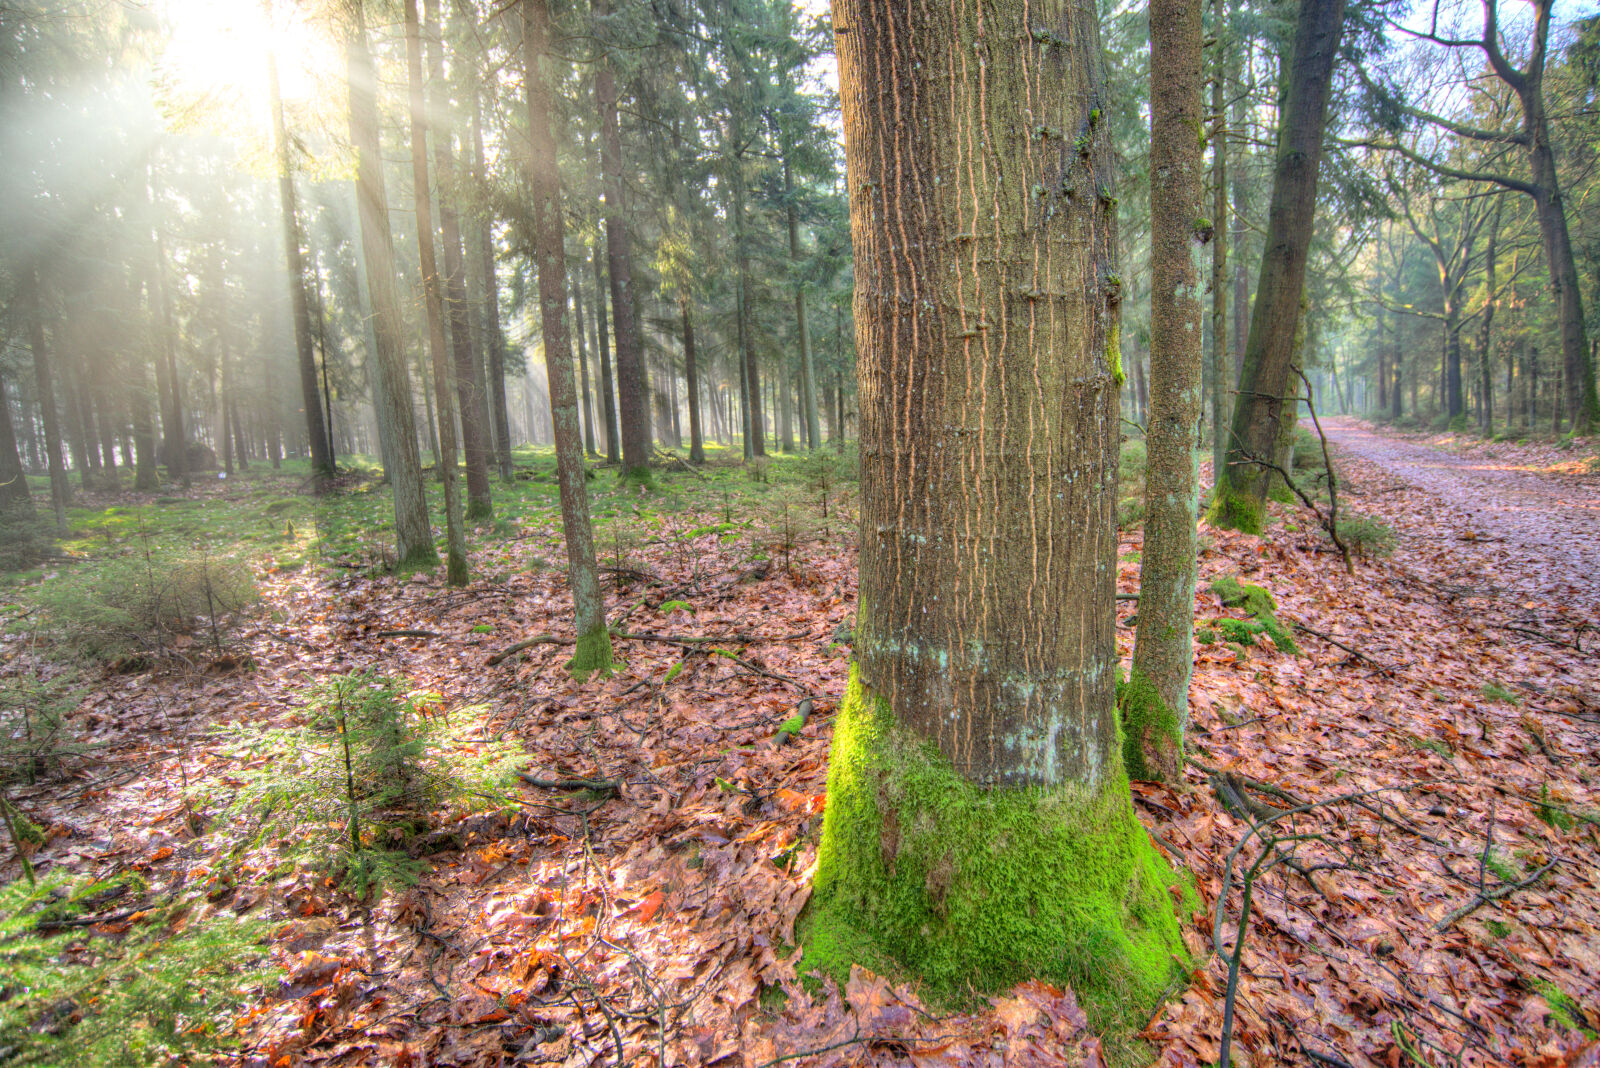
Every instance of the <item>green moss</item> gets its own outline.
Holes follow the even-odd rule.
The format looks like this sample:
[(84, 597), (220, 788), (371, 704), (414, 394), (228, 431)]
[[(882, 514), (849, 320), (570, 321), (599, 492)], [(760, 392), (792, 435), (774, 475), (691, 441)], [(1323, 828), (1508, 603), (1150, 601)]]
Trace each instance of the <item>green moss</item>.
[(493, 507), (491, 501), (468, 499), (465, 515), (468, 521), (480, 521), (493, 517)]
[(1135, 666), (1126, 680), (1118, 682), (1117, 697), (1125, 771), (1130, 779), (1169, 781), (1174, 780), (1183, 761), (1183, 738), (1180, 718), (1162, 699), (1154, 683)]
[(1100, 788), (981, 788), (962, 777), (932, 744), (896, 724), (886, 702), (852, 675), (835, 727), (814, 895), (800, 931), (805, 950), (801, 972), (821, 971), (843, 982), (852, 963), (921, 980), (925, 996), (952, 1005), (1035, 976), (1071, 985), (1103, 1026), (1147, 1013), (1179, 971), (1184, 953), (1169, 888), (1180, 887), (1186, 903), (1194, 904), (1193, 892), (1154, 850), (1134, 814), (1125, 775), (1113, 768)]
[(1207, 512), (1207, 522), (1214, 526), (1259, 535), (1263, 528), (1265, 517), (1264, 505), (1247, 492), (1225, 485), (1220, 491), (1213, 493), (1213, 500)]
[(1122, 365), (1120, 350), (1120, 320), (1116, 315), (1112, 315), (1110, 323), (1108, 327), (1106, 349), (1108, 366), (1113, 377), (1119, 386), (1125, 383), (1126, 378)]
[(574, 654), (567, 664), (568, 670), (582, 682), (591, 673), (597, 671), (609, 673), (614, 665), (610, 631), (603, 626), (579, 636), (575, 644)]
[(432, 545), (424, 544), (416, 547), (400, 560), (397, 566), (397, 571), (403, 576), (419, 571), (431, 571), (438, 567), (440, 559), (436, 550)]
[(1242, 583), (1237, 577), (1225, 576), (1211, 583), (1210, 588), (1227, 607), (1242, 608), (1252, 616), (1253, 621), (1219, 619), (1216, 626), (1231, 640), (1246, 645), (1254, 644), (1254, 635), (1266, 633), (1280, 651), (1290, 655), (1298, 655), (1298, 647), (1290, 632), (1276, 617), (1276, 603), (1268, 590), (1260, 585)]
[(1589, 1021), (1575, 999), (1554, 983), (1544, 979), (1535, 979), (1532, 984), (1534, 988), (1544, 999), (1549, 1007), (1551, 1018), (1564, 1029), (1579, 1032), (1592, 1040), (1598, 1037), (1595, 1030), (1589, 1026)]
[(465, 556), (461, 553), (452, 548), (447, 553), (447, 565), (446, 570), (447, 584), (451, 586), (464, 586), (468, 584), (470, 578), (469, 567)]
[(1549, 826), (1559, 830), (1571, 830), (1575, 824), (1574, 816), (1563, 807), (1551, 804), (1551, 791), (1548, 783), (1541, 786), (1541, 801), (1537, 810), (1538, 818)]

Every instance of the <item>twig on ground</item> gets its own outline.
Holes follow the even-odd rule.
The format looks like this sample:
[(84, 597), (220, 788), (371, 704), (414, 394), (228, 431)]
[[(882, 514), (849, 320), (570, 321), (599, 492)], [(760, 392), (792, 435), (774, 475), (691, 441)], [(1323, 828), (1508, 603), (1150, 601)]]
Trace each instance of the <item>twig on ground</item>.
[(1543, 866), (1524, 879), (1485, 890), (1481, 889), (1473, 900), (1449, 913), (1435, 925), (1435, 929), (1442, 932), (1484, 905), (1501, 900), (1520, 890), (1530, 887), (1561, 862), (1559, 856)]
[(380, 639), (389, 638), (419, 638), (430, 639), (440, 637), (439, 633), (434, 631), (421, 629), (394, 629), (378, 631), (373, 636)]
[(518, 642), (492, 655), (485, 660), (485, 666), (495, 666), (517, 653), (538, 645), (545, 644), (567, 645), (572, 644), (573, 639), (557, 637), (552, 635), (538, 635)]
[(1337, 639), (1323, 632), (1298, 621), (1290, 621), (1294, 627), (1337, 647), (1391, 675), (1396, 674), (1400, 669), (1376, 659), (1360, 650)]

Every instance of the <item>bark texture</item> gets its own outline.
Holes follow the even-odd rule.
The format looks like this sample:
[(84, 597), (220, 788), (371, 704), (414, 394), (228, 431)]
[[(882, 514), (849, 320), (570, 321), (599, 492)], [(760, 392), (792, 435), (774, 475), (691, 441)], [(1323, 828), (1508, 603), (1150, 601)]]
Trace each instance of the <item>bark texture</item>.
[(960, 2), (936, 8), (861, 0), (835, 0), (851, 205), (861, 414), (861, 597), (856, 636), (857, 664), (833, 738), (825, 816), (805, 960), (837, 976), (883, 958), (920, 976), (933, 995), (957, 996), (1043, 974), (1070, 983), (1085, 998), (1154, 999), (1181, 949), (1166, 887), (1171, 878), (1134, 820), (1117, 740), (1114, 698), (1114, 497), (1119, 420), (1109, 127), (1103, 120), (1098, 31), (1091, 8), (1059, 0)]
[(1301, 6), (1279, 137), (1264, 256), (1261, 262), (1226, 459), (1213, 496), (1209, 519), (1215, 524), (1254, 533), (1261, 530), (1271, 472), (1257, 461), (1273, 461), (1285, 394), (1290, 384), (1291, 352), (1299, 323), (1333, 69), (1344, 24), (1345, 0), (1304, 0)]
[(1180, 774), (1192, 664), (1193, 605), (1196, 562), (1197, 453), (1201, 408), (1202, 313), (1194, 245), (1215, 228), (1200, 220), (1202, 151), (1195, 131), (1201, 128), (1201, 15), (1199, 0), (1151, 0), (1151, 328), (1144, 541), (1141, 559), (1140, 600), (1131, 681), (1121, 695), (1125, 762), (1130, 776), (1172, 781)]

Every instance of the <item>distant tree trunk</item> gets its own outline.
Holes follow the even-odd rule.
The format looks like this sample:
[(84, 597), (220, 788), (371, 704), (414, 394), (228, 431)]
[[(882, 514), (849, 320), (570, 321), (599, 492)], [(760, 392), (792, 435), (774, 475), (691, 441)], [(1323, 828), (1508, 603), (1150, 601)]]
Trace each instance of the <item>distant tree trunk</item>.
[[(1130, 777), (1175, 781), (1181, 772), (1193, 657), (1194, 588), (1196, 579), (1197, 434), (1202, 414), (1200, 400), (1202, 315), (1199, 280), (1191, 247), (1206, 236), (1197, 232), (1202, 196), (1202, 152), (1194, 131), (1201, 127), (1201, 0), (1150, 0), (1151, 69), (1150, 212), (1151, 216), (1150, 399), (1146, 428), (1145, 533), (1140, 568), (1140, 605), (1131, 674), (1119, 700), (1124, 734), (1124, 761)], [(1214, 305), (1213, 323), (1220, 325), (1224, 310)], [(1214, 279), (1223, 273), (1214, 263)]]
[(371, 307), (375, 351), (375, 412), (382, 437), (387, 439), (387, 473), (392, 486), (400, 568), (433, 567), (439, 562), (429, 523), (423, 491), (409, 376), (406, 367), (401, 309), (395, 287), (397, 273), (383, 177), (376, 98), (377, 83), (367, 45), (362, 3), (358, 0), (353, 7), (357, 22), (347, 42), (350, 135), (357, 154), (357, 201), (365, 271)]
[(310, 452), (314, 486), (319, 493), (335, 473), (318, 385), (308, 304), (305, 286), (305, 271), (293, 173), (290, 160), (275, 52), (267, 52), (268, 90), (279, 191), (280, 210), (303, 411)]
[(805, 965), (838, 978), (874, 951), (887, 953), (935, 993), (971, 995), (1042, 975), (1088, 999), (1145, 1009), (1168, 983), (1181, 939), (1166, 884), (1173, 880), (1135, 817), (1117, 743), (1114, 502), (1119, 419), (1114, 217), (1108, 196), (1067, 194), (1111, 173), (1110, 125), (1094, 110), (1104, 97), (1096, 9), (1059, 0), (959, 0), (942, 6), (835, 0), (842, 106), (852, 202), (861, 418), (861, 596), (854, 641), (857, 661), (835, 725), (811, 913)]
[(575, 610), (576, 650), (570, 666), (578, 673), (611, 668), (612, 650), (594, 551), (573, 376), (571, 348), (564, 314), (567, 288), (560, 179), (550, 120), (550, 89), (544, 69), (549, 48), (549, 18), (546, 0), (522, 0), (525, 76), (529, 132), (528, 168), (535, 221), (541, 317), (569, 575)]
[[(605, 225), (616, 350), (616, 362), (623, 469), (624, 477), (641, 474), (649, 468), (652, 436), (642, 351), (636, 323), (636, 297), (632, 280), (624, 188), (621, 138), (617, 110), (618, 96), (609, 54), (595, 68), (594, 91), (601, 122), (601, 152), (605, 197)], [(609, 16), (609, 0), (593, 0), (593, 13), (600, 22)]]
[(418, 265), (422, 280), (428, 346), (432, 363), (439, 446), (438, 461), (442, 477), (447, 529), (447, 582), (451, 585), (466, 585), (469, 577), (463, 518), (459, 499), (454, 404), (450, 388), (452, 373), (444, 333), (444, 303), (441, 282), (435, 259), (432, 207), (427, 166), (427, 126), (423, 86), (421, 47), (416, 0), (405, 0), (404, 8), (410, 111), (410, 141), (419, 255)]
[[(815, 375), (809, 335), (805, 286), (798, 276), (794, 281), (795, 289), (794, 299), (800, 357), (800, 411), (804, 422), (807, 448), (813, 451), (821, 445), (820, 421), (817, 408)], [(798, 268), (802, 258), (791, 165), (786, 153), (784, 168), (788, 232), (791, 263)]]
[(16, 439), (4, 374), (0, 371), (0, 513), (34, 518), (36, 511), (26, 480)]
[(617, 464), (621, 462), (620, 443), (608, 333), (607, 300), (608, 289), (602, 260), (601, 243), (597, 241), (592, 262), (596, 286), (596, 338), (600, 369), (600, 383), (606, 440), (607, 463)]
[(155, 259), (153, 273), (160, 323), (161, 346), (157, 356), (157, 382), (162, 391), (162, 459), (168, 468), (169, 476), (187, 487), (189, 483), (187, 464), (187, 437), (184, 427), (183, 398), (177, 367), (177, 329), (166, 279), (166, 258), (164, 240), (157, 230), (154, 239)]
[(683, 336), (688, 414), (690, 433), (690, 445), (689, 462), (696, 465), (703, 464), (705, 460), (701, 424), (699, 376), (692, 317), (692, 298), (686, 288), (680, 288), (679, 296), (680, 314)]
[(314, 335), (320, 355), (321, 395), (327, 440), (328, 457), (330, 470), (337, 473), (337, 452), (332, 404), (332, 393), (329, 368), (328, 336), (319, 260), (314, 246), (310, 258), (310, 293), (314, 318)]
[(1497, 201), (1494, 218), (1487, 237), (1485, 264), (1485, 300), (1478, 342), (1480, 391), (1479, 425), (1485, 435), (1493, 434), (1494, 400), (1492, 347), (1493, 341), (1492, 327), (1499, 301), (1497, 281), (1497, 248), (1502, 212), (1502, 202)]
[(751, 337), (751, 275), (746, 239), (745, 193), (741, 170), (736, 160), (735, 167), (740, 176), (735, 182), (733, 191), (735, 211), (734, 221), (737, 268), (738, 304), (737, 340), (742, 372), (741, 403), (745, 434), (745, 457), (766, 456), (762, 398), (758, 359)]
[(35, 369), (36, 399), (41, 410), (47, 466), (50, 480), (52, 508), (57, 531), (64, 537), (68, 531), (65, 510), (71, 495), (62, 453), (63, 445), (59, 423), (50, 353), (46, 343), (42, 305), (38, 293), (37, 269), (28, 264), (20, 270), (18, 280), (18, 295), (22, 313), (27, 317), (27, 331)]
[(1345, 0), (1302, 0), (1281, 123), (1267, 233), (1225, 465), (1218, 478), (1210, 514), (1213, 524), (1257, 533), (1262, 528), (1270, 471), (1259, 463), (1273, 460), (1285, 393), (1289, 389), (1291, 350), (1298, 325), (1316, 202), (1316, 193), (1333, 67), (1344, 25)]
[(582, 288), (576, 275), (571, 281), (571, 298), (574, 328), (580, 373), (580, 393), (583, 430), (584, 452), (587, 457), (599, 456), (595, 447), (593, 406), (591, 399), (586, 340), (586, 331), (582, 310)]
[(455, 201), (457, 180), (443, 58), (443, 42), (439, 35), (438, 0), (425, 0), (428, 78), (434, 88), (424, 105), (423, 128), (431, 134), (436, 182), (443, 273), (442, 280), (443, 315), (448, 323), (453, 385), (459, 410), (462, 450), (466, 469), (467, 519), (487, 519), (493, 513), (489, 474), (491, 432), (486, 382), (474, 343), (472, 319), (467, 299), (465, 254)]

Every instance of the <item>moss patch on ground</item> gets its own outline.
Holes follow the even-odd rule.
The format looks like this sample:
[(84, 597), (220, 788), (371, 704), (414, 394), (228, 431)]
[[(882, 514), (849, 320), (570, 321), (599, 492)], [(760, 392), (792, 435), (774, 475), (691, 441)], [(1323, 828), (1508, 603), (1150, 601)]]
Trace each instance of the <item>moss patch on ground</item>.
[(1292, 655), (1298, 655), (1299, 651), (1291, 633), (1276, 617), (1276, 603), (1268, 590), (1260, 585), (1244, 583), (1235, 577), (1225, 576), (1211, 583), (1210, 588), (1221, 600), (1225, 607), (1242, 608), (1252, 616), (1252, 621), (1219, 620), (1218, 625), (1230, 639), (1252, 645), (1255, 635), (1265, 633), (1280, 651)]
[(1194, 906), (1193, 889), (1158, 855), (1135, 816), (1126, 777), (1117, 769), (1100, 788), (982, 788), (963, 778), (932, 743), (896, 725), (886, 701), (852, 676), (835, 728), (821, 846), (811, 905), (802, 923), (803, 973), (818, 970), (843, 982), (852, 963), (920, 980), (923, 994), (938, 1004), (960, 1004), (1028, 978), (1042, 977), (1073, 987), (1099, 1027), (1116, 1026), (1152, 1009), (1181, 970), (1184, 953), (1173, 892)]

